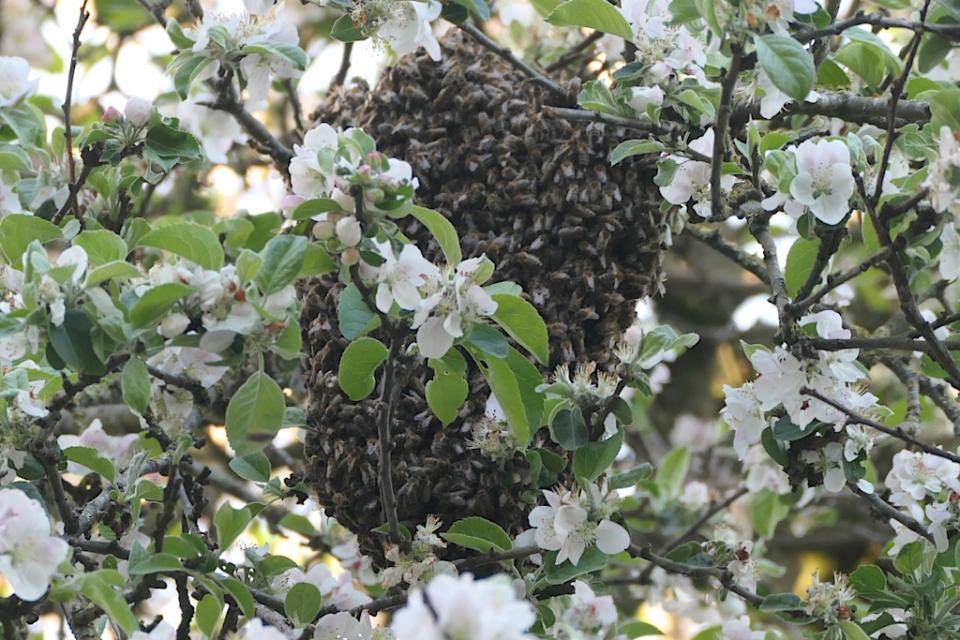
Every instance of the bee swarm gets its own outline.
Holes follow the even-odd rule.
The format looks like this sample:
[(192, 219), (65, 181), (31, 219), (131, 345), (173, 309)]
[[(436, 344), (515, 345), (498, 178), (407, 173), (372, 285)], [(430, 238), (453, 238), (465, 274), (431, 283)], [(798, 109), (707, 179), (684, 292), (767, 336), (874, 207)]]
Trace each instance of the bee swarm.
[[(549, 97), (508, 64), (455, 31), (443, 39), (443, 61), (434, 63), (426, 54), (406, 56), (390, 69), (372, 91), (363, 81), (335, 91), (314, 115), (316, 122), (361, 127), (374, 137), (382, 153), (408, 161), (420, 183), (416, 203), (443, 212), (460, 234), (465, 258), (485, 254), (497, 265), (493, 281), (516, 281), (547, 321), (553, 364), (585, 360), (607, 364), (611, 346), (633, 319), (635, 300), (659, 290), (666, 227), (651, 169), (628, 160), (611, 168), (608, 153), (630, 134), (595, 123), (571, 122), (546, 115), (541, 107)], [(470, 372), (471, 392), (458, 420), (444, 429), (425, 401), (425, 386), (432, 373), (423, 362), (415, 360), (406, 364), (393, 432), (392, 465), (400, 519), (412, 530), (433, 513), (447, 526), (468, 514), (489, 518), (514, 535), (526, 527), (527, 500), (535, 499), (523, 453), (494, 461), (470, 445), (487, 396), (479, 371)], [(339, 389), (335, 375), (346, 342), (336, 326), (336, 305), (341, 287), (334, 276), (317, 277), (301, 286), (303, 336), (310, 395), (305, 477), (330, 515), (358, 534), (362, 549), (382, 562), (384, 536), (370, 531), (386, 521), (379, 504), (376, 397), (354, 404)], [(411, 218), (404, 230), (436, 261), (441, 254), (428, 232)]]

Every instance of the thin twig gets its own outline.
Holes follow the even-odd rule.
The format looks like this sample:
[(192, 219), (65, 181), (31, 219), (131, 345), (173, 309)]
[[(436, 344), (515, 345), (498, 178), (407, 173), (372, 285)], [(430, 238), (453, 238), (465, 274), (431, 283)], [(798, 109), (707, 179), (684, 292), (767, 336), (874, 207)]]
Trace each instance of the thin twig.
[[(67, 159), (68, 177), (72, 194), (77, 183), (75, 159), (73, 153), (72, 108), (73, 89), (81, 44), (80, 37), (91, 14), (86, 10), (87, 0), (83, 0), (80, 8), (79, 17), (73, 34), (71, 54), (68, 72), (66, 91), (64, 100), (61, 106), (64, 118), (64, 130)], [(74, 213), (77, 214), (76, 201), (74, 197)], [(57, 224), (59, 220), (53, 222)]]
[(353, 42), (347, 42), (344, 45), (340, 66), (336, 74), (331, 83), (330, 88), (334, 88), (343, 85), (346, 80), (351, 64), (351, 57), (353, 49)]
[(899, 439), (932, 455), (946, 459), (956, 463), (960, 463), (960, 457), (942, 449), (929, 444), (911, 435), (900, 427), (892, 428), (860, 414), (832, 399), (812, 389), (806, 387), (801, 389), (801, 394), (815, 398), (839, 411), (847, 416), (850, 422), (867, 426), (895, 438)]
[(909, 529), (926, 539), (931, 543), (935, 543), (932, 535), (919, 523), (894, 507), (879, 496), (872, 493), (867, 493), (862, 490), (854, 483), (847, 483), (850, 490), (867, 501), (873, 507), (882, 514), (901, 523)]
[(600, 31), (595, 31), (587, 36), (579, 43), (563, 54), (553, 62), (545, 67), (547, 72), (552, 73), (564, 68), (577, 59), (582, 53), (588, 49), (595, 43), (602, 39), (605, 34)]
[(684, 228), (684, 233), (707, 245), (719, 253), (733, 261), (747, 271), (751, 273), (764, 283), (768, 283), (769, 277), (765, 265), (753, 255), (747, 253), (735, 244), (724, 239), (719, 229), (705, 230), (694, 224), (687, 224)]
[(721, 95), (714, 126), (714, 136), (712, 153), (710, 186), (711, 216), (718, 217), (722, 214), (723, 204), (721, 185), (723, 173), (723, 160), (725, 152), (726, 135), (731, 113), (731, 102), (738, 78), (742, 53), (742, 45), (736, 41), (731, 48), (731, 57), (729, 66), (723, 77), (721, 85)]

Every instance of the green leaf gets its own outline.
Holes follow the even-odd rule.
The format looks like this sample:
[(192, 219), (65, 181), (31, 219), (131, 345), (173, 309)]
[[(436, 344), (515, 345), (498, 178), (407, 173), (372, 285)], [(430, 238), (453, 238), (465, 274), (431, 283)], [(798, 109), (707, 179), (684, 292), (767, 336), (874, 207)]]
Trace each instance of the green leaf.
[(31, 103), (24, 101), (19, 104), (0, 108), (0, 118), (14, 133), (21, 144), (27, 147), (43, 147), (46, 136), (44, 131), (46, 130), (43, 113)]
[(285, 411), (285, 403), (283, 394), (277, 383), (262, 371), (257, 371), (250, 376), (231, 398), (228, 404), (225, 417), (226, 431), (230, 445), (238, 455), (243, 456), (259, 451), (268, 443), (281, 427)]
[(656, 471), (655, 480), (661, 495), (668, 499), (676, 498), (679, 494), (688, 471), (690, 460), (690, 453), (685, 446), (672, 451), (664, 457)]
[(437, 211), (417, 206), (413, 206), (410, 213), (418, 220), (434, 235), (449, 265), (458, 265), (462, 259), (462, 254), (458, 234), (449, 220)]
[(509, 345), (505, 337), (494, 327), (484, 324), (475, 323), (468, 330), (463, 339), (466, 344), (470, 345), (487, 354), (495, 358), (505, 358), (509, 349)]
[(244, 616), (251, 619), (255, 614), (255, 602), (248, 588), (237, 579), (229, 577), (220, 578), (220, 582), (223, 587), (233, 598), (239, 607)]
[(389, 351), (380, 341), (369, 337), (362, 337), (349, 344), (343, 353), (339, 364), (338, 379), (339, 385), (352, 401), (357, 401), (363, 399), (372, 392), (376, 384), (374, 373), (381, 363), (388, 357)]
[(653, 468), (649, 463), (644, 462), (632, 470), (615, 475), (609, 478), (608, 486), (612, 490), (630, 487), (634, 486), (639, 482), (648, 478), (653, 475)]
[(208, 65), (212, 63), (213, 59), (205, 53), (197, 53), (195, 54), (185, 54), (185, 58), (177, 63), (174, 69), (168, 69), (168, 72), (173, 70), (174, 82), (174, 87), (181, 100), (186, 100), (189, 94), (190, 89), (196, 79)]
[(143, 275), (135, 266), (125, 261), (114, 261), (95, 268), (89, 272), (83, 284), (84, 288), (89, 288), (97, 285), (103, 282), (114, 279), (129, 279), (139, 277)]
[(219, 623), (223, 607), (220, 601), (213, 594), (207, 593), (196, 606), (195, 616), (198, 629), (209, 638), (213, 638)]
[(765, 539), (770, 539), (773, 535), (779, 522), (788, 514), (790, 508), (781, 502), (779, 495), (765, 488), (750, 498), (750, 518), (756, 533)]
[(154, 18), (135, 0), (94, 0), (97, 22), (108, 27), (114, 32), (124, 34), (130, 34), (150, 24)]
[(870, 636), (855, 622), (847, 620), (839, 622), (839, 625), (843, 633), (844, 640), (871, 640)]
[(216, 529), (218, 545), (221, 552), (225, 551), (243, 532), (250, 523), (253, 517), (249, 507), (235, 509), (228, 503), (224, 503), (218, 510), (214, 517), (214, 522)]
[(264, 294), (268, 295), (282, 289), (294, 280), (300, 270), (307, 252), (308, 242), (304, 237), (284, 234), (271, 239), (260, 253), (262, 264), (254, 280)]
[(759, 607), (761, 611), (768, 612), (781, 612), (803, 610), (803, 602), (796, 594), (790, 593), (780, 593), (766, 596), (761, 603)]
[(665, 634), (655, 626), (646, 622), (635, 620), (627, 623), (620, 627), (619, 634), (625, 635), (628, 639), (634, 639), (639, 637), (661, 635)]
[(127, 579), (115, 570), (102, 569), (91, 573), (82, 574), (81, 581), (81, 593), (102, 610), (127, 634), (132, 634), (139, 629), (139, 620), (133, 613), (123, 594), (122, 589), (127, 583)]
[(647, 140), (636, 139), (625, 141), (619, 144), (609, 155), (609, 161), (611, 165), (615, 165), (632, 156), (653, 153), (658, 153), (663, 149), (663, 145), (659, 142), (654, 140)]
[[(929, 93), (926, 97), (931, 109), (931, 124), (934, 132), (939, 132), (943, 126), (947, 126), (953, 131), (960, 130), (960, 88), (953, 86), (949, 86), (934, 92)], [(4, 228), (0, 224), (0, 232)]]
[(130, 310), (129, 317), (131, 324), (136, 328), (144, 328), (159, 322), (167, 311), (182, 298), (194, 292), (196, 289), (181, 283), (174, 282), (159, 285), (148, 290), (134, 305)]
[(523, 448), (529, 443), (532, 436), (532, 431), (529, 423), (525, 405), (516, 374), (504, 359), (496, 358), (483, 358), (472, 348), (470, 352), (504, 412), (518, 447)]
[(348, 43), (366, 39), (366, 36), (361, 29), (355, 26), (349, 13), (345, 13), (334, 22), (330, 35), (333, 38), (342, 42)]
[(166, 31), (175, 47), (181, 50), (187, 50), (191, 49), (195, 42), (184, 33), (179, 23), (173, 19), (169, 19), (166, 25)]
[(585, 445), (589, 440), (588, 430), (580, 408), (575, 406), (569, 409), (564, 408), (556, 412), (550, 424), (550, 430), (551, 438), (565, 450), (574, 451)]
[(292, 216), (292, 220), (304, 220), (325, 213), (342, 211), (343, 208), (341, 204), (332, 198), (315, 198), (303, 202), (294, 209)]
[(35, 240), (43, 244), (62, 237), (60, 228), (41, 218), (35, 216), (23, 214), (10, 214), (0, 220), (0, 246), (7, 263), (19, 268), (22, 264), (22, 256), (31, 242)]
[(813, 87), (815, 79), (815, 69), (812, 55), (797, 41), (788, 36), (771, 34), (763, 36), (755, 36), (754, 40), (760, 65), (776, 87), (795, 100), (800, 101), (804, 100)]
[(101, 229), (97, 230), (84, 230), (74, 238), (73, 244), (82, 247), (86, 252), (91, 266), (97, 266), (116, 261), (124, 261), (128, 253), (127, 245), (120, 236), (108, 230)]
[(294, 621), (297, 626), (303, 626), (312, 622), (318, 615), (321, 609), (322, 596), (318, 588), (309, 582), (298, 582), (291, 587), (284, 600), (284, 610), (287, 616)]
[(94, 350), (91, 333), (93, 326), (89, 316), (83, 311), (76, 309), (68, 309), (65, 314), (63, 323), (58, 326), (49, 326), (48, 333), (50, 343), (59, 358), (76, 371), (93, 375), (102, 375), (106, 374), (106, 369)]
[(261, 452), (258, 451), (247, 455), (230, 459), (229, 466), (239, 477), (254, 482), (259, 482), (264, 483), (269, 481), (272, 469), (269, 459)]
[(505, 551), (513, 547), (508, 534), (498, 525), (481, 517), (466, 517), (453, 524), (445, 533), (441, 533), (441, 537), (451, 543), (470, 549), (485, 553), (495, 550)]
[(630, 25), (616, 7), (605, 0), (569, 0), (557, 6), (547, 18), (547, 21), (556, 26), (573, 26), (586, 27), (632, 40), (633, 34)]
[(224, 254), (220, 241), (217, 236), (211, 229), (192, 222), (177, 222), (154, 229), (139, 239), (138, 246), (162, 249), (180, 256), (206, 269), (217, 270), (223, 266)]
[(933, 33), (927, 33), (923, 35), (917, 54), (917, 68), (922, 73), (926, 73), (937, 67), (945, 58), (952, 48), (952, 43), (948, 40), (940, 36)]
[(145, 413), (149, 405), (151, 389), (150, 375), (146, 366), (142, 359), (136, 356), (131, 356), (125, 364), (122, 371), (121, 380), (122, 397), (125, 403), (139, 413)]
[(575, 475), (588, 481), (592, 482), (605, 472), (613, 463), (623, 443), (624, 434), (622, 429), (608, 439), (597, 442), (591, 442), (575, 450), (573, 458), (573, 468)]
[(322, 246), (318, 243), (309, 243), (306, 249), (301, 267), (296, 276), (298, 278), (329, 273), (337, 270), (338, 266)]
[(813, 271), (815, 265), (820, 243), (819, 238), (806, 239), (801, 237), (796, 240), (788, 252), (784, 276), (788, 294), (792, 297), (798, 293)]
[(112, 482), (115, 480), (116, 472), (114, 465), (110, 460), (100, 455), (96, 448), (81, 446), (72, 446), (63, 450), (64, 457), (70, 461), (83, 466), (97, 473)]
[(178, 557), (170, 553), (152, 553), (145, 556), (141, 561), (134, 563), (131, 561), (128, 572), (132, 575), (145, 575), (153, 573), (177, 571), (184, 569), (182, 563)]
[(601, 569), (607, 565), (608, 557), (597, 548), (593, 546), (586, 549), (576, 565), (567, 560), (559, 565), (555, 565), (556, 553), (552, 552), (544, 554), (544, 570), (548, 584), (557, 585), (566, 583), (581, 575), (592, 573)]
[(459, 410), (467, 398), (469, 387), (463, 376), (455, 373), (438, 373), (426, 384), (426, 399), (430, 408), (445, 427), (456, 419)]
[(533, 305), (523, 299), (505, 294), (497, 294), (492, 297), (499, 307), (492, 317), (514, 340), (525, 348), (543, 364), (549, 364), (548, 332), (545, 323)]
[(338, 324), (341, 332), (348, 340), (353, 340), (375, 328), (379, 323), (379, 316), (366, 305), (359, 290), (354, 284), (350, 284), (341, 293), (338, 305)]
[(885, 591), (887, 587), (887, 582), (885, 574), (881, 568), (872, 564), (865, 564), (859, 566), (849, 575), (850, 583), (859, 595), (863, 596), (869, 594), (881, 593)]
[(292, 44), (281, 42), (273, 41), (246, 45), (243, 49), (244, 53), (279, 57), (288, 60), (294, 68), (300, 71), (305, 70), (308, 62), (307, 54), (298, 46)]
[(200, 145), (196, 138), (187, 132), (165, 123), (161, 122), (150, 127), (144, 139), (144, 158), (164, 172), (172, 170), (176, 165), (186, 163), (203, 158), (203, 153)]

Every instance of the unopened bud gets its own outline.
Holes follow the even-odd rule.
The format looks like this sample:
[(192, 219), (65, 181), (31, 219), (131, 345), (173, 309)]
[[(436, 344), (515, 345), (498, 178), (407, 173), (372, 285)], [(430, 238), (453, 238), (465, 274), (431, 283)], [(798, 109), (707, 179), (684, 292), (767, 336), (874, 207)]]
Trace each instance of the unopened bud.
[(142, 126), (148, 122), (152, 113), (153, 107), (152, 103), (144, 99), (137, 97), (133, 97), (128, 100), (124, 110), (124, 115), (127, 120), (137, 126)]
[(360, 259), (360, 252), (355, 248), (351, 247), (342, 252), (340, 257), (342, 264), (348, 267), (352, 266), (358, 263)]
[(104, 112), (101, 119), (105, 122), (111, 122), (121, 118), (122, 116), (121, 112), (114, 107), (110, 105)]
[(362, 230), (359, 221), (353, 216), (347, 216), (338, 221), (335, 228), (337, 237), (346, 247), (355, 247), (360, 241), (362, 237)]

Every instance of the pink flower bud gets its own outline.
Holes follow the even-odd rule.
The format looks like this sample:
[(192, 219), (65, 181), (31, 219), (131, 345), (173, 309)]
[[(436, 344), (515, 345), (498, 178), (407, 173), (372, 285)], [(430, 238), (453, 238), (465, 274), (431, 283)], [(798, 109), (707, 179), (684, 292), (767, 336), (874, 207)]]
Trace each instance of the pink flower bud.
[(122, 117), (121, 112), (114, 107), (110, 105), (105, 111), (102, 116), (102, 121), (107, 122), (111, 122), (116, 120)]

